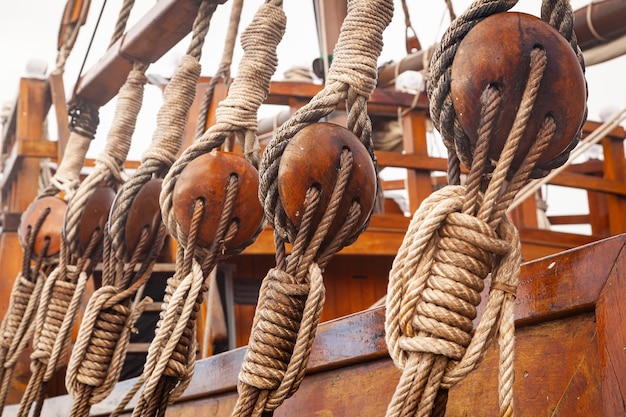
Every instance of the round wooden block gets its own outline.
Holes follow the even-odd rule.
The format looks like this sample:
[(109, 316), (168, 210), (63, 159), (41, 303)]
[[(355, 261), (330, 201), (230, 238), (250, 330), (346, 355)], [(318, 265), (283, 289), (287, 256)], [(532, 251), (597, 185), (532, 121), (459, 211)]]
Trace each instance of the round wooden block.
[(84, 211), (78, 226), (78, 240), (80, 252), (84, 252), (88, 246), (93, 232), (97, 230), (97, 234), (96, 239), (101, 240), (104, 232), (104, 229), (108, 220), (111, 207), (115, 197), (115, 191), (110, 187), (99, 187), (87, 201)]
[(173, 209), (175, 218), (185, 234), (189, 234), (195, 202), (199, 199), (203, 200), (205, 204), (198, 235), (198, 244), (203, 247), (210, 247), (214, 241), (223, 208), (230, 176), (235, 174), (238, 178), (238, 190), (235, 200), (231, 219), (238, 223), (238, 231), (231, 241), (223, 242), (228, 252), (236, 251), (249, 242), (263, 227), (264, 213), (258, 198), (258, 190), (259, 182), (257, 170), (241, 156), (232, 153), (213, 150), (213, 151), (196, 158), (186, 166), (179, 176), (173, 191)]
[(163, 180), (158, 178), (149, 181), (142, 186), (133, 201), (129, 210), (125, 228), (125, 245), (129, 254), (134, 253), (139, 243), (142, 231), (147, 227), (149, 232), (148, 239), (148, 243), (144, 248), (141, 254), (146, 255), (152, 245), (151, 242), (155, 237), (162, 222), (161, 211), (159, 200), (160, 193)]
[(353, 202), (358, 201), (362, 208), (361, 214), (352, 234), (360, 229), (368, 219), (374, 205), (376, 194), (376, 173), (370, 156), (365, 147), (351, 131), (337, 124), (320, 122), (308, 126), (298, 132), (291, 140), (285, 149), (281, 159), (278, 174), (278, 186), (279, 194), (285, 213), (295, 226), (299, 228), (304, 212), (304, 203), (307, 190), (311, 187), (318, 187), (321, 191), (321, 200), (313, 220), (313, 224), (318, 224), (327, 208), (338, 174), (341, 154), (344, 149), (349, 149), (353, 156), (353, 167), (335, 219), (328, 232), (329, 237), (334, 236), (343, 224)]
[(497, 116), (489, 152), (491, 160), (498, 159), (513, 124), (530, 71), (530, 54), (535, 47), (546, 50), (547, 64), (527, 128), (513, 162), (512, 169), (517, 170), (531, 146), (546, 116), (551, 115), (556, 123), (556, 131), (549, 147), (540, 157), (537, 164), (543, 165), (563, 152), (577, 134), (583, 121), (586, 98), (586, 91), (584, 75), (574, 52), (566, 40), (549, 24), (532, 15), (510, 12), (492, 15), (475, 26), (462, 41), (453, 61), (451, 76), (451, 98), (460, 123), (474, 146), (477, 140), (481, 109), (480, 96), (488, 85), (496, 86), (503, 98), (501, 108)]
[(29, 229), (33, 230), (39, 218), (49, 209), (50, 211), (43, 221), (35, 239), (33, 251), (35, 255), (41, 256), (43, 247), (46, 240), (49, 239), (50, 241), (46, 254), (48, 257), (53, 256), (58, 254), (60, 250), (61, 236), (64, 225), (64, 220), (67, 203), (58, 197), (50, 196), (35, 199), (21, 216), (19, 231), (20, 242), (25, 247)]

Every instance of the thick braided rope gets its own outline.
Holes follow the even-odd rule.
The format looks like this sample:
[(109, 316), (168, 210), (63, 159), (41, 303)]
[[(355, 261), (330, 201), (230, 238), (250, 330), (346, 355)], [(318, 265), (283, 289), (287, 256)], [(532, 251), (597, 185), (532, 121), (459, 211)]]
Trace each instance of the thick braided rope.
[(55, 195), (60, 192), (64, 192), (66, 201), (71, 199), (80, 183), (80, 171), (84, 164), (85, 157), (92, 140), (95, 136), (97, 126), (99, 122), (98, 111), (98, 107), (92, 104), (84, 102), (78, 102), (70, 111), (71, 116), (70, 133), (63, 158), (51, 180), (51, 185), (41, 193), (46, 196)]
[[(508, 291), (514, 296), (520, 260), (519, 239), (508, 217), (504, 216), (506, 209), (525, 181), (554, 133), (553, 120), (547, 118), (527, 156), (507, 187), (504, 181), (530, 116), (547, 61), (544, 51), (537, 49), (531, 53), (530, 73), (515, 120), (484, 195), (479, 193), (481, 177), (488, 162), (487, 151), (494, 119), (500, 99), (497, 91), (487, 87), (481, 98), (481, 124), (467, 187), (449, 186), (427, 199), (415, 215), (416, 226), (410, 228), (392, 269), (388, 291), (386, 329), (390, 352), (397, 366), (403, 369), (403, 374), (387, 412), (387, 416), (407, 415), (428, 416), (433, 412), (438, 415), (445, 410), (446, 390), (478, 366), (495, 332), (494, 327), (502, 311), (511, 314), (513, 299), (504, 297), (496, 290), (497, 302), (490, 302), (475, 333), (471, 334), (483, 280), (495, 264), (492, 274), (495, 289)], [(512, 415), (513, 351), (513, 317), (505, 317), (501, 335), (503, 344), (500, 378), (501, 415)], [(514, 242), (513, 246), (486, 244), (495, 238)], [(499, 279), (497, 271), (504, 271), (515, 278)], [(486, 236), (477, 241), (474, 231)], [(450, 366), (449, 361), (461, 363), (461, 367)]]
[[(271, 269), (263, 282), (253, 324), (254, 331), (251, 336), (244, 361), (239, 376), (238, 390), (241, 396), (232, 415), (241, 416), (257, 416), (264, 412), (275, 410), (280, 405), (297, 390), (303, 378), (325, 297), (322, 272), (317, 264), (311, 263), (306, 280), (299, 282), (290, 274), (279, 269)], [(248, 397), (254, 401), (246, 401)]]
[[(196, 318), (205, 293), (208, 289), (205, 283), (205, 272), (215, 268), (222, 252), (222, 243), (230, 240), (237, 231), (236, 222), (232, 222), (231, 218), (238, 187), (238, 181), (235, 176), (231, 176), (220, 218), (213, 247), (204, 251), (199, 255), (195, 253), (197, 233), (204, 209), (204, 203), (196, 202), (190, 230), (189, 248), (178, 247), (176, 271), (174, 277), (168, 280), (163, 308), (154, 338), (151, 344), (141, 378), (144, 388), (134, 414), (138, 416), (152, 416), (163, 412), (188, 386), (195, 367), (196, 343)], [(198, 259), (203, 259), (202, 265)]]
[(138, 115), (142, 105), (144, 88), (147, 79), (145, 75), (147, 65), (140, 63), (135, 63), (127, 78), (126, 82), (120, 89), (117, 100), (115, 113), (105, 149), (96, 159), (95, 168), (85, 179), (77, 189), (75, 196), (69, 201), (65, 220), (66, 240), (72, 253), (78, 253), (78, 226), (85, 212), (86, 203), (93, 195), (102, 183), (110, 187), (115, 188), (125, 180), (123, 165), (127, 158)]
[(215, 86), (222, 80), (230, 84), (231, 72), (231, 66), (243, 5), (243, 0), (234, 0), (232, 4), (230, 19), (223, 52), (221, 61), (215, 74), (210, 81), (202, 101), (198, 112), (198, 116), (194, 138), (198, 141), (204, 133), (206, 129), (209, 107), (213, 97)]
[[(68, 265), (65, 247), (62, 243), (60, 265), (54, 269), (45, 282), (37, 312), (33, 342), (33, 351), (31, 355), (31, 368), (32, 374), (21, 401), (18, 416), (23, 417), (28, 416), (33, 403), (37, 401), (43, 401), (44, 390), (43, 386), (63, 364), (70, 342), (70, 335), (80, 308), (89, 275), (80, 266)], [(36, 407), (35, 412), (36, 417), (41, 410), (41, 407)], [(88, 253), (94, 248), (92, 243)]]
[[(168, 403), (173, 402), (184, 390), (188, 384), (193, 370), (186, 367), (181, 363), (189, 363), (188, 359), (178, 362), (182, 366), (167, 369), (175, 363), (170, 360), (178, 345), (183, 334), (188, 327), (188, 323), (194, 313), (194, 306), (203, 291), (204, 281), (204, 276), (201, 265), (194, 259), (191, 271), (181, 279), (179, 275), (174, 277), (169, 280), (164, 299), (164, 309), (161, 314), (155, 337), (150, 345), (142, 377), (144, 387), (133, 415), (138, 417), (149, 413), (150, 403), (156, 403), (157, 399), (154, 394), (162, 380), (162, 376), (167, 373), (180, 378), (180, 384), (173, 392), (169, 393)], [(186, 349), (195, 355), (195, 336), (193, 333), (189, 339), (190, 344)], [(177, 308), (170, 308), (166, 306), (174, 306)], [(178, 282), (169, 282), (173, 280)]]
[(172, 236), (183, 246), (187, 246), (185, 233), (179, 228), (173, 212), (173, 189), (179, 176), (188, 164), (196, 158), (220, 146), (234, 131), (244, 143), (244, 150), (246, 157), (254, 166), (258, 166), (258, 141), (256, 140), (257, 114), (258, 109), (268, 94), (271, 77), (275, 71), (277, 64), (276, 48), (285, 31), (286, 19), (281, 7), (282, 1), (272, 0), (261, 6), (250, 24), (241, 35), (241, 41), (244, 52), (237, 75), (230, 88), (226, 99), (221, 102), (216, 112), (216, 123), (212, 126), (193, 144), (183, 152), (164, 179), (160, 200), (164, 220)]
[(116, 203), (112, 209), (110, 223), (110, 233), (112, 240), (112, 249), (121, 261), (126, 256), (125, 237), (124, 232), (129, 210), (138, 192), (147, 182), (155, 177), (162, 178), (174, 162), (181, 145), (186, 123), (188, 112), (195, 96), (196, 87), (201, 71), (200, 61), (203, 42), (209, 28), (210, 20), (218, 4), (203, 0), (194, 24), (192, 41), (186, 55), (182, 57), (180, 64), (164, 91), (164, 101), (157, 115), (157, 127), (154, 131), (150, 147), (144, 154), (140, 165), (133, 175), (118, 192)]
[(353, 0), (348, 3), (348, 13), (344, 21), (329, 72), (327, 85), (309, 103), (301, 108), (285, 123), (278, 129), (264, 153), (260, 168), (260, 184), (259, 195), (268, 219), (274, 228), (286, 239), (295, 237), (295, 228), (288, 220), (279, 198), (277, 183), (278, 169), (282, 155), (291, 138), (304, 127), (331, 113), (341, 101), (347, 100), (348, 128), (353, 131), (369, 151), (373, 161), (375, 162), (371, 137), (371, 123), (367, 114), (366, 104), (376, 84), (377, 68), (377, 59), (382, 49), (382, 33), (390, 21), (393, 14), (393, 3), (388, 1), (375, 2), (364, 0)]
[[(487, 306), (473, 337), (471, 320), (476, 317), (476, 307), (479, 303), (484, 279), (490, 271), (495, 255), (496, 265), (492, 274), (492, 283), (503, 282), (510, 288), (516, 288), (520, 260), (519, 239), (512, 223), (506, 216), (497, 233), (486, 224), (473, 216), (460, 213), (465, 197), (465, 187), (449, 186), (433, 194), (426, 199), (414, 216), (404, 241), (394, 262), (390, 276), (385, 327), (390, 354), (396, 365), (404, 371), (387, 412), (387, 416), (405, 415), (411, 409), (410, 415), (429, 416), (438, 390), (449, 388), (462, 379), (480, 363), (495, 333), (494, 328), (502, 312), (503, 299), (506, 295), (494, 285)], [(441, 356), (449, 359), (443, 363), (440, 386), (427, 391), (429, 370)], [(512, 361), (512, 338), (508, 336), (501, 357), (504, 361)], [(500, 392), (512, 393), (512, 367), (508, 365), (505, 381), (509, 386)], [(511, 321), (507, 318), (505, 333), (511, 337)], [(512, 298), (509, 303), (504, 303), (509, 314), (512, 307)], [(415, 391), (423, 391), (423, 396), (415, 396)]]
[(4, 407), (14, 368), (20, 354), (25, 346), (29, 341), (35, 328), (33, 318), (36, 313), (39, 299), (45, 278), (44, 274), (40, 271), (40, 276), (35, 282), (25, 279), (21, 274), (17, 276), (16, 283), (12, 289), (7, 314), (3, 320), (0, 329), (0, 361), (2, 365), (0, 369), (0, 410)]
[[(142, 300), (134, 309), (131, 305), (130, 297), (136, 288), (130, 290), (120, 291), (116, 286), (105, 286), (98, 289), (91, 298), (87, 307), (68, 367), (66, 379), (66, 385), (70, 394), (76, 398), (88, 393), (88, 398), (86, 402), (90, 405), (100, 401), (110, 394), (119, 377), (126, 354), (131, 332), (134, 324), (145, 308), (152, 300), (148, 298)], [(77, 413), (71, 415), (88, 415), (88, 408)]]
[[(477, 0), (461, 15), (453, 22), (435, 51), (432, 58), (431, 69), (431, 79), (428, 85), (428, 94), (431, 105), (431, 117), (437, 129), (441, 132), (443, 140), (453, 160), (457, 158), (467, 167), (471, 167), (472, 146), (468, 137), (461, 127), (455, 111), (450, 93), (451, 69), (456, 52), (462, 40), (473, 27), (485, 18), (493, 14), (506, 11), (517, 4), (517, 0)], [(550, 1), (544, 0), (542, 4), (542, 19), (557, 29), (570, 44), (577, 56), (584, 73), (584, 61), (573, 30), (573, 14), (570, 3), (565, 0)], [(542, 166), (536, 166), (533, 170), (531, 175), (535, 178), (545, 176), (550, 170), (563, 164), (569, 157), (570, 152), (580, 140), (581, 132), (580, 130), (567, 147), (561, 154)], [(585, 107), (585, 117), (587, 111)]]
[[(343, 226), (322, 254), (317, 254), (337, 213), (339, 202), (344, 192), (352, 169), (352, 154), (344, 149), (339, 168), (338, 178), (330, 197), (330, 201), (320, 223), (314, 225), (312, 219), (320, 203), (320, 192), (313, 187), (307, 191), (301, 226), (294, 242), (291, 255), (285, 261), (284, 244), (279, 236), (275, 235), (277, 247), (277, 267), (268, 273), (261, 288), (251, 336), (240, 374), (238, 388), (239, 396), (233, 416), (256, 416), (275, 409), (297, 390), (304, 376), (324, 301), (325, 293), (321, 271), (349, 234), (360, 214), (360, 204), (354, 204)], [(314, 234), (310, 238), (310, 229), (314, 229)]]

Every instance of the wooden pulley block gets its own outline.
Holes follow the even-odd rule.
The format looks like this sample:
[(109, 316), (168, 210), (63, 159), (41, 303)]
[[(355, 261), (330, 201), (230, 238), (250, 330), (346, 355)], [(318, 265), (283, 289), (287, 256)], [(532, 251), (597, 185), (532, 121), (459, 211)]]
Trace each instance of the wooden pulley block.
[(50, 211), (42, 222), (34, 241), (33, 254), (39, 256), (43, 255), (42, 251), (46, 240), (50, 240), (46, 254), (47, 257), (56, 256), (60, 251), (60, 247), (65, 215), (67, 204), (64, 200), (54, 196), (45, 196), (37, 199), (31, 203), (21, 217), (19, 232), (20, 243), (24, 246), (27, 244), (29, 229), (34, 231), (35, 226), (39, 220), (49, 208)]
[(369, 217), (374, 205), (376, 194), (376, 174), (370, 155), (364, 146), (351, 131), (339, 125), (331, 123), (319, 122), (301, 129), (291, 140), (285, 149), (281, 158), (278, 174), (278, 188), (281, 201), (286, 214), (295, 227), (300, 227), (305, 209), (304, 205), (306, 194), (309, 188), (316, 187), (321, 191), (320, 203), (312, 223), (316, 226), (321, 220), (327, 207), (338, 176), (341, 155), (344, 149), (350, 150), (353, 157), (353, 166), (335, 218), (329, 229), (326, 241), (330, 240), (339, 230), (354, 201), (358, 201), (361, 206), (361, 213), (352, 235), (361, 229)]
[(232, 239), (224, 243), (227, 253), (236, 252), (249, 243), (264, 225), (264, 213), (258, 198), (259, 179), (257, 170), (241, 156), (232, 153), (214, 150), (196, 158), (186, 166), (179, 176), (173, 191), (173, 210), (176, 221), (186, 235), (189, 234), (196, 200), (201, 200), (205, 203), (197, 237), (198, 246), (208, 248), (213, 244), (219, 223), (231, 175), (238, 176), (238, 191), (235, 198), (231, 220), (238, 223), (238, 231)]
[(576, 136), (583, 122), (586, 105), (586, 86), (583, 72), (575, 54), (568, 42), (549, 23), (529, 14), (508, 12), (495, 14), (478, 23), (461, 42), (453, 62), (451, 76), (451, 98), (460, 123), (471, 142), (472, 150), (477, 140), (481, 110), (480, 99), (482, 92), (490, 85), (498, 89), (503, 99), (502, 104), (496, 119), (488, 156), (493, 160), (498, 160), (514, 121), (529, 76), (531, 53), (534, 48), (541, 48), (546, 52), (547, 64), (526, 130), (512, 164), (512, 171), (517, 170), (535, 139), (546, 116), (554, 117), (556, 125), (556, 131), (550, 144), (538, 160), (537, 165), (541, 166), (561, 154)]
[(149, 250), (162, 222), (161, 210), (159, 200), (163, 179), (156, 178), (147, 182), (140, 188), (131, 205), (128, 214), (125, 227), (125, 243), (127, 251), (130, 257), (136, 251), (140, 241), (142, 231), (147, 228), (149, 233), (147, 239), (148, 244), (144, 246), (141, 255), (147, 255)]
[(84, 211), (78, 226), (78, 239), (79, 249), (83, 254), (90, 242), (94, 231), (97, 231), (96, 239), (101, 240), (103, 236), (105, 227), (109, 217), (110, 210), (116, 195), (115, 191), (110, 187), (103, 186), (98, 188), (87, 201), (85, 206)]

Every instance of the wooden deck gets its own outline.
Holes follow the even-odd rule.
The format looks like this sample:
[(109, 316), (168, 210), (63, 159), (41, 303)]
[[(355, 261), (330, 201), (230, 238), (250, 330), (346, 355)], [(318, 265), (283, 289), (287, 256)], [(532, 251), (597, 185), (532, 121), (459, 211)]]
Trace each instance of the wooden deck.
[[(518, 416), (617, 416), (626, 413), (626, 329), (624, 325), (626, 288), (626, 234), (611, 238), (523, 265), (516, 307), (515, 409)], [(384, 308), (376, 308), (321, 324), (315, 342), (306, 377), (298, 392), (276, 411), (275, 416), (383, 416), (400, 373), (393, 365), (387, 353), (384, 337)], [(246, 349), (241, 348), (197, 362), (192, 382), (183, 397), (168, 409), (168, 417), (195, 415), (229, 416), (235, 403), (237, 375)], [(447, 416), (481, 415), (488, 416), (497, 415), (497, 348), (493, 347), (479, 368), (450, 392)], [(92, 416), (107, 415), (135, 381), (120, 382), (110, 397), (92, 408)], [(71, 405), (71, 397), (65, 396), (46, 400), (42, 415), (49, 417), (66, 416)], [(8, 406), (3, 416), (12, 417), (17, 411), (16, 406)]]

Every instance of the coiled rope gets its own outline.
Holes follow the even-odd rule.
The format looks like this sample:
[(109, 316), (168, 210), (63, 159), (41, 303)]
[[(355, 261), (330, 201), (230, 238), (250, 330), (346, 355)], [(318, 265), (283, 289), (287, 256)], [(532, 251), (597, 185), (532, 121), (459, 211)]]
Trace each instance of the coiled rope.
[[(0, 414), (4, 408), (13, 373), (18, 357), (26, 346), (35, 330), (35, 318), (44, 281), (58, 261), (57, 254), (48, 253), (49, 243), (47, 239), (38, 255), (34, 248), (36, 238), (42, 224), (51, 213), (51, 209), (48, 205), (28, 228), (27, 236), (22, 236), (22, 246), (24, 251), (22, 271), (15, 280), (9, 303), (9, 308), (0, 326), (0, 389)], [(72, 197), (79, 183), (79, 176), (89, 145), (94, 137), (99, 120), (97, 106), (78, 100), (70, 110), (70, 134), (64, 155), (48, 187), (41, 191), (37, 198), (31, 204), (31, 208), (44, 203), (44, 198), (60, 194), (66, 202)], [(60, 75), (64, 73), (66, 61), (73, 47), (80, 28), (86, 17), (88, 10), (88, 3), (83, 3), (79, 18), (64, 33), (63, 39), (57, 55), (56, 66), (52, 73)], [(73, 8), (68, 4), (67, 11)]]
[(86, 310), (68, 368), (66, 386), (74, 398), (71, 416), (88, 416), (92, 405), (107, 397), (119, 377), (126, 354), (132, 327), (151, 299), (136, 297), (137, 292), (147, 281), (165, 240), (166, 232), (160, 221), (154, 226), (158, 230), (142, 229), (136, 247), (131, 251), (126, 246), (126, 225), (129, 213), (140, 190), (153, 179), (160, 177), (166, 172), (180, 147), (187, 113), (193, 101), (196, 84), (200, 74), (200, 60), (203, 43), (209, 28), (209, 22), (218, 4), (205, 1), (200, 6), (193, 28), (193, 37), (187, 53), (164, 93), (164, 102), (157, 117), (157, 127), (150, 147), (144, 154), (141, 164), (132, 176), (121, 186), (111, 210), (110, 227), (104, 237), (103, 284), (92, 296)]
[[(352, 153), (346, 149), (341, 153), (337, 179), (331, 192), (330, 202), (319, 224), (313, 224), (312, 218), (320, 203), (320, 192), (313, 186), (307, 191), (301, 224), (298, 229), (289, 221), (279, 196), (277, 182), (280, 159), (291, 138), (300, 130), (334, 111), (339, 103), (345, 101), (348, 115), (348, 127), (361, 141), (375, 163), (371, 135), (371, 123), (367, 114), (367, 102), (376, 84), (376, 62), (382, 49), (382, 32), (389, 23), (393, 13), (393, 3), (389, 1), (376, 2), (363, 0), (349, 1), (347, 16), (343, 24), (325, 88), (280, 127), (264, 152), (260, 168), (261, 177), (259, 195), (267, 217), (275, 230), (276, 258), (277, 264), (263, 280), (249, 344), (239, 376), (238, 390), (239, 397), (232, 416), (252, 416), (269, 415), (297, 390), (303, 378), (325, 296), (322, 271), (333, 255), (344, 246), (351, 243), (366, 226), (354, 233), (355, 224), (361, 213), (361, 205), (354, 202), (341, 228), (324, 249), (319, 250), (337, 213), (338, 206), (352, 170)], [(292, 253), (287, 257), (285, 247), (287, 241), (293, 244)]]
[[(488, 15), (508, 10), (516, 1), (477, 1), (450, 26), (433, 57), (433, 78), (428, 90), (432, 117), (450, 153), (449, 185), (426, 198), (415, 214), (391, 270), (388, 289), (385, 329), (390, 356), (403, 373), (387, 410), (387, 416), (444, 416), (448, 390), (479, 365), (496, 334), (500, 347), (499, 388), (500, 416), (513, 416), (513, 379), (514, 327), (513, 308), (521, 261), (520, 243), (517, 231), (505, 213), (515, 196), (530, 177), (541, 174), (567, 156), (573, 144), (554, 160), (542, 167), (537, 167), (536, 162), (555, 134), (556, 122), (550, 115), (545, 118), (535, 140), (518, 170), (507, 180), (507, 175), (530, 116), (547, 62), (545, 51), (536, 47), (531, 53), (529, 74), (516, 117), (498, 161), (492, 166), (488, 154), (494, 123), (503, 99), (496, 88), (489, 86), (483, 91), (480, 101), (481, 115), (476, 145), (473, 150), (454, 113), (450, 96), (450, 67), (459, 43), (472, 27)], [(543, 16), (558, 14), (563, 22), (568, 22), (572, 14), (568, 1), (544, 2)], [(485, 280), (490, 272), (491, 278), (489, 297), (477, 327), (473, 327)], [(460, 186), (459, 159), (471, 169), (466, 185)], [(572, 49), (578, 51), (573, 33), (564, 28)], [(561, 29), (569, 25), (557, 23), (553, 17), (549, 23)]]
[[(198, 245), (196, 238), (204, 207), (203, 203), (196, 202), (191, 228), (187, 234), (178, 226), (173, 213), (173, 190), (179, 176), (186, 166), (198, 157), (222, 145), (234, 132), (243, 144), (248, 160), (258, 160), (258, 144), (256, 140), (256, 113), (268, 92), (270, 79), (277, 65), (276, 47), (284, 32), (285, 22), (280, 1), (269, 1), (261, 7), (241, 37), (244, 54), (236, 78), (231, 85), (227, 98), (221, 102), (216, 112), (216, 122), (191, 146), (182, 154), (164, 179), (160, 201), (164, 218), (171, 234), (179, 243), (175, 276), (168, 281), (162, 316), (157, 326), (156, 335), (150, 347), (146, 364), (141, 379), (146, 382), (133, 415), (140, 416), (162, 415), (168, 405), (182, 393), (189, 383), (195, 364), (195, 319), (206, 290), (205, 277), (223, 256), (223, 244), (231, 240), (237, 231), (237, 223), (231, 221), (234, 200), (238, 190), (238, 178), (231, 175), (213, 245), (206, 249)], [(226, 64), (232, 52), (227, 51), (224, 55)], [(238, 9), (242, 5), (234, 5), (233, 13), (239, 13)]]
[[(24, 417), (28, 416), (34, 402), (38, 402), (33, 415), (40, 416), (47, 384), (53, 376), (54, 372), (61, 368), (70, 342), (70, 335), (75, 323), (88, 278), (102, 256), (101, 243), (103, 230), (97, 229), (87, 231), (90, 235), (85, 248), (81, 248), (79, 234), (89, 201), (102, 186), (114, 189), (123, 182), (123, 164), (126, 159), (143, 96), (143, 87), (146, 81), (145, 73), (147, 65), (136, 62), (125, 83), (120, 90), (112, 127), (108, 135), (106, 149), (96, 160), (95, 168), (79, 186), (70, 200), (66, 211), (58, 266), (53, 271), (46, 282), (37, 313), (36, 331), (31, 358), (32, 375), (22, 398), (18, 415)], [(118, 16), (116, 28), (111, 40), (111, 46), (123, 35), (134, 0), (126, 0)], [(100, 207), (103, 209), (108, 211), (108, 207)]]

